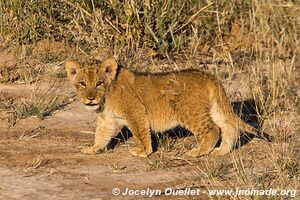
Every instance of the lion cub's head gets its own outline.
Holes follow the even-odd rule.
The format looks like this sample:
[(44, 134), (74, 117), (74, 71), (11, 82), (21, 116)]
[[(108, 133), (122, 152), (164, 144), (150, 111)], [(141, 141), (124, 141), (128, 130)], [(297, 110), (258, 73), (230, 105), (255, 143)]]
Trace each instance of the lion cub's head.
[(74, 87), (76, 92), (81, 99), (81, 101), (85, 104), (86, 108), (90, 110), (103, 109), (104, 100), (112, 81), (114, 80), (117, 72), (117, 62), (113, 57), (109, 57), (101, 62), (94, 62), (90, 64), (84, 64), (82, 65), (75, 61), (67, 61), (65, 65), (66, 71), (71, 83)]

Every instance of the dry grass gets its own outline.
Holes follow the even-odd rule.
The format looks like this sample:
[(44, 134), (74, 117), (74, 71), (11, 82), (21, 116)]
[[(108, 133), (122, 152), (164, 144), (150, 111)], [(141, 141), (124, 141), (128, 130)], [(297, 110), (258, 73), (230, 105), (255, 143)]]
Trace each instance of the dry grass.
[(59, 88), (57, 86), (53, 85), (47, 88), (40, 88), (38, 84), (37, 86), (32, 93), (31, 92), (30, 98), (22, 98), (18, 99), (12, 104), (11, 108), (15, 114), (18, 119), (25, 118), (31, 116), (32, 116), (43, 119), (45, 117), (50, 115), (56, 110), (62, 107), (67, 104), (68, 104), (68, 98), (58, 94), (58, 92), (57, 92)]
[[(34, 176), (35, 175), (37, 170), (42, 167), (50, 163), (50, 159), (44, 158), (44, 156), (38, 155), (34, 160), (34, 161), (29, 164), (24, 168), (23, 169), (23, 176), (26, 177)], [(50, 175), (52, 172), (51, 170)]]
[(36, 64), (38, 63), (30, 63), (25, 61), (21, 61), (17, 63), (17, 64), (9, 66), (5, 66), (2, 68), (0, 68), (0, 74), (1, 80), (0, 78), (0, 83), (8, 83), (27, 84), (31, 84), (36, 83), (39, 79), (41, 74), (43, 74), (44, 68), (39, 65)]
[[(104, 55), (112, 52), (119, 57), (119, 61), (130, 68), (135, 68), (140, 71), (170, 71), (188, 67), (208, 69), (217, 75), (223, 82), (232, 100), (254, 99), (261, 108), (258, 117), (263, 124), (262, 129), (275, 136), (275, 142), (269, 143), (255, 140), (234, 152), (231, 156), (219, 158), (200, 158), (201, 163), (199, 167), (192, 161), (186, 159), (178, 149), (186, 148), (186, 141), (174, 143), (173, 139), (165, 138), (159, 140), (160, 155), (153, 160), (149, 160), (149, 169), (154, 170), (158, 168), (170, 170), (178, 161), (192, 166), (199, 177), (199, 185), (205, 183), (205, 187), (215, 186), (219, 188), (299, 189), (300, 175), (300, 154), (299, 150), (300, 92), (299, 70), (300, 64), (299, 54), (300, 40), (299, 34), (300, 26), (300, 4), (296, 1), (277, 0), (255, 1), (225, 1), (217, 0), (209, 4), (204, 1), (192, 0), (186, 1), (156, 0), (132, 1), (126, 0), (122, 3), (116, 0), (106, 1), (40, 1), (42, 2), (14, 0), (0, 2), (0, 41), (10, 46), (21, 45), (23, 49), (22, 54), (25, 58), (31, 55), (41, 64), (59, 63), (79, 52), (84, 57)], [(14, 104), (14, 111), (20, 117), (34, 116), (43, 117), (50, 114), (64, 104), (64, 100), (48, 91), (40, 93), (33, 93), (31, 97)], [(34, 46), (45, 38), (50, 38), (74, 49), (71, 55), (63, 51), (35, 51)], [(18, 79), (25, 83), (37, 82), (36, 73), (41, 73), (30, 65), (25, 79), (19, 71)], [(9, 72), (2, 72), (0, 67), (0, 75), (10, 82), (14, 79)], [(283, 197), (274, 197), (245, 197), (245, 199), (283, 199)], [(65, 78), (65, 72), (59, 71), (53, 75), (58, 78)], [(0, 111), (4, 109), (4, 104), (0, 102)], [(120, 171), (119, 166), (112, 166), (116, 171)]]
[[(93, 1), (70, 1), (60, 0), (55, 2), (49, 1), (39, 2), (14, 0), (15, 1), (1, 1), (0, 6), (2, 16), (0, 20), (0, 32), (3, 42), (18, 44), (29, 44), (34, 43), (44, 38), (51, 38), (73, 44), (81, 51), (89, 53), (95, 49), (105, 46), (128, 53), (126, 56), (134, 57), (133, 53), (140, 48), (148, 50), (152, 49), (150, 56), (154, 56), (158, 53), (163, 54), (172, 51), (184, 50), (190, 54), (207, 49), (228, 51), (227, 47), (233, 48), (240, 56), (241, 60), (250, 59), (266, 53), (266, 48), (274, 52), (278, 57), (287, 58), (299, 50), (299, 42), (297, 36), (299, 25), (298, 15), (299, 5), (290, 1), (277, 0), (271, 1), (226, 2), (218, 0), (209, 4), (197, 1), (161, 1), (132, 1), (126, 0), (123, 4), (116, 0), (99, 2)], [(230, 59), (240, 58), (235, 56)]]

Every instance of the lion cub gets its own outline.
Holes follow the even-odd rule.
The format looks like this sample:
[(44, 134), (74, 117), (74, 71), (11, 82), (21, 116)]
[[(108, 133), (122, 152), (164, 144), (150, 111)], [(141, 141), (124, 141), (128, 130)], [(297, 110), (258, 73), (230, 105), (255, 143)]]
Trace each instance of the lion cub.
[[(118, 66), (116, 61), (112, 56), (98, 63), (96, 62), (86, 65), (81, 65), (75, 61), (67, 61), (65, 66), (71, 83), (74, 87), (76, 92), (87, 108), (100, 111), (96, 129), (94, 145), (83, 149), (82, 152), (86, 154), (96, 154), (99, 150), (103, 150), (112, 138), (118, 134), (122, 127), (126, 126), (132, 131), (136, 146), (129, 151), (134, 156), (146, 157), (153, 152), (150, 131), (159, 132), (174, 128), (179, 125), (191, 131), (197, 137), (197, 147), (192, 149), (187, 152), (187, 156), (196, 157), (206, 155), (212, 152), (215, 155), (222, 155), (230, 152), (235, 145), (239, 134), (239, 129), (255, 134), (257, 130), (246, 124), (234, 114), (229, 100), (222, 86), (214, 76), (207, 73), (195, 70), (188, 70), (169, 73), (147, 74), (141, 74), (132, 72), (124, 68)], [(220, 147), (214, 148), (220, 138), (223, 138)]]

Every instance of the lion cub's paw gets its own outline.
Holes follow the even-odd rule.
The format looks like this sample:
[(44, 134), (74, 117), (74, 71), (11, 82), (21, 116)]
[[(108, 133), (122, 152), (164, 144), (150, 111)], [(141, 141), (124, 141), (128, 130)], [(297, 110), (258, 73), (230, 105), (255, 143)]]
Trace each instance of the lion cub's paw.
[(93, 146), (91, 147), (85, 147), (80, 151), (85, 154), (92, 155), (96, 154), (100, 151), (97, 149), (93, 148)]
[(206, 155), (209, 153), (204, 152), (199, 148), (194, 148), (186, 152), (186, 155), (190, 157), (194, 157), (194, 158)]
[(134, 156), (143, 157), (147, 157), (148, 156), (143, 148), (137, 147), (132, 147), (134, 148), (130, 149), (129, 153), (130, 151), (130, 155), (131, 154)]
[(218, 147), (219, 148), (215, 148), (210, 154), (212, 156), (222, 156), (226, 154), (230, 153), (230, 151), (223, 151)]

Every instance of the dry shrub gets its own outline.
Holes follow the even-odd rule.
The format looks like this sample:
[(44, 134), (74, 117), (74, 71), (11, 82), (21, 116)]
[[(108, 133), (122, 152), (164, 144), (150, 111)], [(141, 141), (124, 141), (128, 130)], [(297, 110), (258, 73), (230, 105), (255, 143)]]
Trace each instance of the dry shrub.
[(299, 6), (296, 2), (282, 0), (252, 1), (225, 1), (217, 0), (209, 4), (203, 1), (196, 1), (192, 0), (186, 1), (180, 0), (176, 1), (150, 0), (136, 1), (126, 0), (122, 2), (116, 0), (108, 1), (81, 1), (77, 0), (67, 1), (63, 0), (55, 1), (17, 1), (1, 1), (0, 7), (3, 14), (0, 20), (1, 27), (0, 31), (3, 41), (23, 44), (33, 43), (44, 38), (52, 38), (58, 41), (64, 40), (69, 43), (75, 44), (80, 50), (88, 52), (96, 48), (107, 47), (124, 48), (130, 51), (135, 51), (139, 48), (153, 49), (161, 53), (182, 50), (186, 50), (190, 53), (206, 50), (212, 48), (219, 50), (225, 50), (229, 47), (231, 51), (246, 54), (250, 57), (261, 55), (272, 47), (274, 53), (281, 57), (288, 57), (299, 50), (299, 40), (297, 36), (299, 28), (299, 22), (298, 18)]

